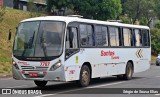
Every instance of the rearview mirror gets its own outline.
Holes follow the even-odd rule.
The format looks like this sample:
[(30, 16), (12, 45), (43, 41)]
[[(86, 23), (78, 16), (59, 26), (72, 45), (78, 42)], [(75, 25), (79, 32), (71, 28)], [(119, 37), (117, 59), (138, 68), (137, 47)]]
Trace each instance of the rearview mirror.
[(8, 40), (10, 41), (12, 36), (12, 32), (10, 31), (9, 30)]
[(8, 41), (9, 40), (10, 41), (12, 37), (12, 33), (11, 30), (16, 29), (17, 31), (18, 27), (13, 27), (15, 28), (9, 29)]

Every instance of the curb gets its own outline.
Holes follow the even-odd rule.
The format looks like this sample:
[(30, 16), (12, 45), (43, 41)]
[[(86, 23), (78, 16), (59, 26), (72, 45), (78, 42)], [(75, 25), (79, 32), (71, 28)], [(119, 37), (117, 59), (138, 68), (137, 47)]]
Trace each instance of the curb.
[(11, 78), (12, 76), (12, 74), (3, 74), (5, 75), (1, 74), (0, 77), (1, 78)]
[(155, 65), (155, 63), (153, 62), (151, 62), (150, 65)]

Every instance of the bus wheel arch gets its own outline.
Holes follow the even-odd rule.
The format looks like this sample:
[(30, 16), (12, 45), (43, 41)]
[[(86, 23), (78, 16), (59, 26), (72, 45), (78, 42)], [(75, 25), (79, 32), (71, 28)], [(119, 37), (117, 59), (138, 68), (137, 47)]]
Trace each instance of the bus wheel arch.
[(84, 87), (88, 86), (91, 80), (92, 72), (92, 68), (90, 63), (88, 62), (87, 62), (83, 63), (83, 65), (81, 67), (79, 76), (79, 80), (77, 81), (79, 86)]

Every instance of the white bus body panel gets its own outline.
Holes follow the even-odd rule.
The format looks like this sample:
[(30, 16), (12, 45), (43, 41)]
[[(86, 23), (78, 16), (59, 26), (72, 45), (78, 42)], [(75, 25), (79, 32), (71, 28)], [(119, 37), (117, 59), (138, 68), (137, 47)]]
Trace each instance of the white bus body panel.
[[(125, 74), (125, 71), (127, 62), (133, 62), (134, 72), (135, 73), (144, 71), (150, 68), (150, 54), (149, 56), (147, 52), (151, 52), (150, 49), (151, 48), (82, 48), (78, 53), (72, 56), (68, 59), (67, 60), (66, 59), (65, 66), (67, 66), (72, 70), (74, 71), (75, 70), (74, 74), (71, 74), (67, 73), (66, 78), (71, 78), (66, 81), (69, 81), (70, 79), (77, 80), (79, 79), (80, 69), (82, 65), (86, 62), (88, 62), (91, 64), (92, 70), (92, 78), (109, 76), (112, 75), (116, 75)], [(114, 55), (112, 56), (101, 56), (102, 49), (105, 52), (114, 52)], [(78, 62), (75, 61), (77, 61), (76, 57), (78, 57)]]

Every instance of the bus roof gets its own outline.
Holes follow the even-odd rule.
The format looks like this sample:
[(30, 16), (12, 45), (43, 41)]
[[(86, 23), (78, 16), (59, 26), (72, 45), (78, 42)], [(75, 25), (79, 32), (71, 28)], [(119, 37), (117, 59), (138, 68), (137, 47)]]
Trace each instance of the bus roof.
[(147, 26), (136, 25), (128, 24), (121, 23), (115, 22), (102, 21), (98, 20), (87, 19), (76, 17), (62, 16), (45, 16), (41, 17), (37, 17), (28, 19), (26, 19), (20, 22), (34, 21), (43, 20), (49, 20), (58, 21), (62, 21), (67, 23), (75, 21), (78, 22), (88, 23), (101, 24), (107, 25), (118, 26), (127, 27), (145, 29), (149, 29), (149, 27)]

